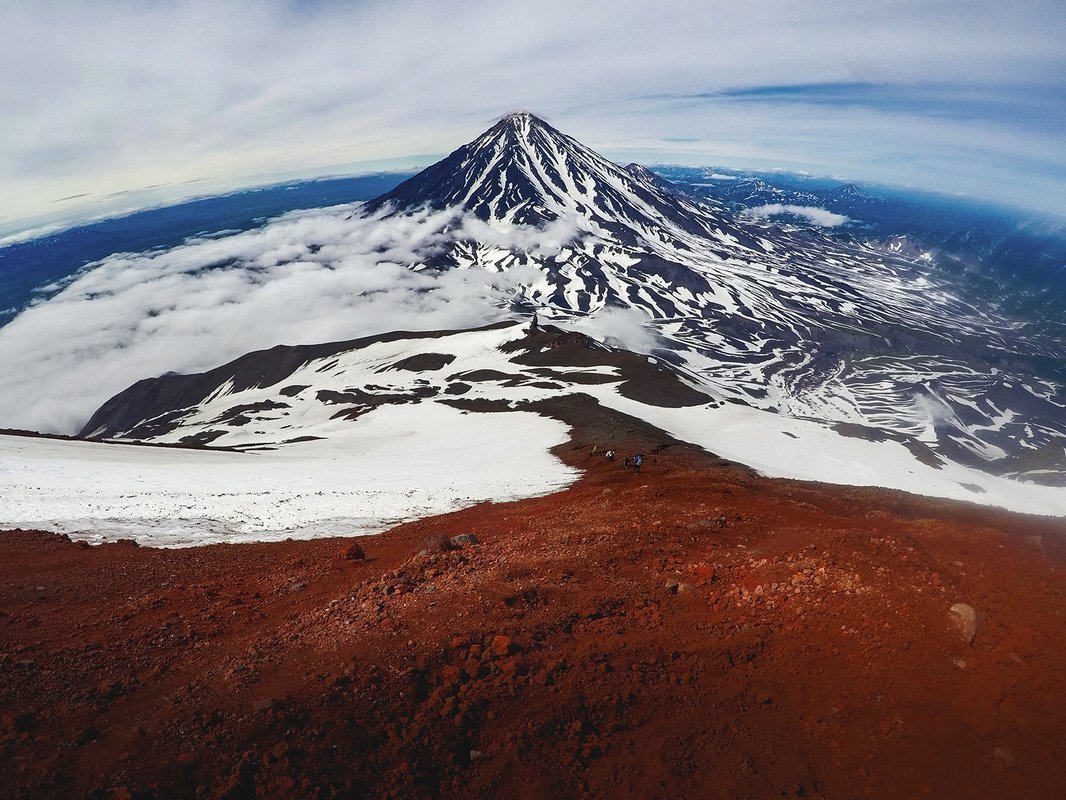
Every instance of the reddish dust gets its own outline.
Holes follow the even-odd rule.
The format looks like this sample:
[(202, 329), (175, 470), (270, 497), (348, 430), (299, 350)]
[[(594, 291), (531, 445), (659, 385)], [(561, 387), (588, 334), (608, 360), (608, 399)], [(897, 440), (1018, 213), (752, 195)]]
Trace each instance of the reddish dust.
[[(649, 453), (639, 476), (582, 445), (570, 445), (564, 457), (589, 471), (575, 487), (555, 495), (508, 504), (484, 504), (358, 540), (331, 540), (159, 550), (118, 543), (89, 548), (47, 533), (15, 532), (0, 534), (0, 792), (5, 797), (193, 798), (372, 797), (1028, 798), (1060, 796), (1066, 783), (1066, 605), (1061, 524), (883, 491), (766, 480), (671, 444)], [(958, 602), (974, 607), (979, 628), (968, 644), (949, 609)], [(473, 533), (478, 541), (453, 547), (448, 538)]]

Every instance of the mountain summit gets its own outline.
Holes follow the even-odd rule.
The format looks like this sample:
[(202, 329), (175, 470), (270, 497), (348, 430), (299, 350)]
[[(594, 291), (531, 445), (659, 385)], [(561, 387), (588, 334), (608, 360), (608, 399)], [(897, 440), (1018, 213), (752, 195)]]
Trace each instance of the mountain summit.
[(578, 215), (620, 233), (619, 225), (644, 228), (669, 224), (704, 235), (708, 232), (688, 206), (644, 174), (627, 171), (532, 114), (523, 112), (506, 116), (481, 135), (367, 205), (371, 211), (389, 206), (400, 212), (420, 208), (460, 208), (485, 221), (536, 225)]

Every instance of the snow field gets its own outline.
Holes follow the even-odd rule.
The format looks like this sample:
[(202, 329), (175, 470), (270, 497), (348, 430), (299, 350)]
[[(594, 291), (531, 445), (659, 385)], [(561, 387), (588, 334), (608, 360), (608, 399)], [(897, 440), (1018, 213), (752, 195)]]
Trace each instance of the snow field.
[[(566, 486), (579, 475), (548, 452), (569, 438), (565, 424), (526, 411), (465, 412), (437, 401), (452, 382), (468, 382), (463, 399), (518, 403), (579, 392), (590, 394), (604, 406), (649, 422), (672, 436), (775, 477), (897, 489), (921, 495), (964, 500), (1026, 513), (1066, 517), (1066, 490), (1004, 479), (948, 461), (940, 469), (921, 463), (905, 446), (893, 441), (874, 442), (840, 435), (826, 425), (727, 402), (684, 408), (653, 407), (619, 395), (616, 384), (573, 384), (558, 390), (546, 386), (544, 377), (512, 361), (499, 347), (524, 335), (519, 326), (379, 343), (309, 362), (277, 385), (234, 393), (228, 384), (191, 412), (179, 428), (157, 440), (175, 442), (191, 434), (224, 430), (215, 445), (260, 448), (243, 452), (180, 449), (0, 436), (0, 528), (36, 527), (97, 541), (128, 536), (158, 547), (376, 533), (404, 520), (442, 513), (486, 500), (504, 501), (548, 493)], [(377, 407), (354, 419), (333, 418), (350, 405), (319, 401), (316, 393), (324, 388), (342, 392), (361, 387), (375, 393), (404, 395), (420, 388), (436, 388), (437, 398)], [(269, 400), (284, 401), (288, 408), (253, 413), (249, 424), (233, 426), (217, 421), (231, 408)], [(456, 359), (440, 370), (414, 372), (393, 367), (404, 358), (425, 353), (451, 354)], [(612, 367), (558, 368), (558, 373), (616, 374)], [(507, 379), (463, 381), (474, 370), (504, 373)], [(286, 385), (310, 385), (295, 396), (279, 394)], [(281, 444), (288, 439), (309, 435), (325, 437), (316, 441)]]
[(547, 451), (567, 439), (566, 425), (531, 413), (468, 414), (435, 402), (377, 408), (331, 439), (289, 445), (280, 450), (250, 453), (191, 450), (0, 436), (0, 528), (41, 528), (95, 541), (131, 536), (144, 544), (177, 547), (223, 542), (262, 541), (378, 532), (404, 520), (443, 513), (486, 500), (504, 501), (548, 493), (570, 484), (578, 475)]

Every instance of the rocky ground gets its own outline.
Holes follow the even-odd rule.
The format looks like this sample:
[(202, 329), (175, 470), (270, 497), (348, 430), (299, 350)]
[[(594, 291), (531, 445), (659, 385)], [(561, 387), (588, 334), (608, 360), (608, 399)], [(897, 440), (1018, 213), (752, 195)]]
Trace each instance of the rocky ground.
[[(122, 543), (90, 547), (39, 531), (0, 533), (0, 796), (13, 798), (372, 797), (1027, 798), (1060, 796), (1066, 783), (1066, 580), (1063, 524), (889, 492), (767, 480), (659, 438), (637, 425), (587, 423), (560, 454), (587, 469), (586, 478), (560, 494), (508, 504), (485, 504), (360, 539), (158, 550)], [(593, 443), (648, 455), (640, 475), (589, 452)]]

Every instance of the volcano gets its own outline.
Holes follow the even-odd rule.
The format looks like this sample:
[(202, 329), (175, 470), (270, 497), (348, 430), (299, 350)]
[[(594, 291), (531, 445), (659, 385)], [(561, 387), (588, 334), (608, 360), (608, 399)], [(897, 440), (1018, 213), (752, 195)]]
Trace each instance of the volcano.
[(522, 113), (505, 117), (479, 137), (367, 205), (370, 211), (388, 207), (398, 214), (415, 208), (460, 209), (486, 222), (539, 225), (560, 220), (582, 219), (588, 226), (599, 225), (623, 241), (634, 242), (649, 231), (674, 226), (701, 236), (712, 232), (694, 205), (662, 191), (649, 173), (625, 170), (532, 114)]
[[(1053, 369), (1061, 344), (1033, 332), (983, 297), (968, 294), (949, 276), (919, 258), (788, 226), (740, 219), (698, 201), (638, 164), (623, 169), (530, 113), (506, 117), (432, 166), (352, 213), (384, 226), (403, 218), (418, 226), (435, 226), (406, 266), (427, 276), (460, 269), (523, 275), (518, 287), (485, 315), (528, 319), (531, 313), (560, 326), (602, 327), (614, 347), (634, 346), (718, 404), (725, 402), (816, 426), (819, 442), (847, 439), (883, 444), (904, 471), (914, 474), (910, 461), (942, 471), (945, 464), (1058, 487), (1065, 483), (1063, 470), (1041, 466), (1026, 454), (1060, 449), (1066, 438), (1066, 397)], [(794, 463), (778, 474), (831, 480), (885, 482), (885, 468), (805, 471)], [(117, 426), (101, 410), (82, 433), (96, 435), (145, 431), (145, 421), (126, 418)], [(958, 496), (979, 499), (978, 481), (952, 478)], [(736, 456), (774, 471), (775, 457), (736, 451)], [(621, 327), (642, 329), (642, 342), (610, 336)]]

